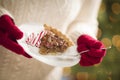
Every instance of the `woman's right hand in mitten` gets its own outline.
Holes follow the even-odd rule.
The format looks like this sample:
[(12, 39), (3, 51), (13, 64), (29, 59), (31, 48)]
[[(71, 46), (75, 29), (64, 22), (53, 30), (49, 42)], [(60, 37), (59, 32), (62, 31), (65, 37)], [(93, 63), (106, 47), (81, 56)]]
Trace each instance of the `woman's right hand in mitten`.
[(16, 53), (16, 54), (20, 54), (28, 58), (33, 58), (27, 54), (22, 47), (23, 46), (20, 46), (17, 42), (17, 40), (22, 38), (23, 36), (23, 32), (22, 32), (18, 29), (14, 23), (12, 18), (10, 16), (6, 15), (2, 15), (1, 17), (0, 15), (0, 45), (1, 45), (6, 48)]

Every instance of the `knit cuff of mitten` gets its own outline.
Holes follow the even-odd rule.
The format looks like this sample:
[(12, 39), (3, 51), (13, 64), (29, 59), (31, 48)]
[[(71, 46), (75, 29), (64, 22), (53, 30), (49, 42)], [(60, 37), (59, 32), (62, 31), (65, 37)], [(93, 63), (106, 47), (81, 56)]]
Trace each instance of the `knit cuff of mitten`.
[(71, 24), (67, 32), (68, 32), (68, 36), (72, 39), (75, 44), (77, 40), (80, 36), (85, 34), (86, 35), (90, 36), (95, 39), (97, 40), (96, 36), (97, 36), (98, 27), (96, 26), (98, 26), (98, 22), (97, 21), (95, 22), (91, 23), (93, 22), (76, 22), (73, 24)]

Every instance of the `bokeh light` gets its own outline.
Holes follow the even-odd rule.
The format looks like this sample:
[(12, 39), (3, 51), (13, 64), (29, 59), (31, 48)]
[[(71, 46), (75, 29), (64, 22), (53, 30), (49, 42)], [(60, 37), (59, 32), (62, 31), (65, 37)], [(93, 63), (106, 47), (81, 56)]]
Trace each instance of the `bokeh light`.
[[(99, 27), (97, 36), (98, 40), (102, 41), (105, 46), (106, 47), (110, 47), (111, 45), (111, 48), (107, 50), (106, 55), (103, 59), (104, 60), (100, 63), (93, 66), (88, 67), (84, 67), (77, 65), (72, 67), (70, 71), (69, 70), (68, 68), (68, 72), (66, 69), (66, 73), (69, 74), (69, 72), (71, 72), (71, 74), (75, 76), (75, 78), (71, 80), (120, 80), (120, 67), (119, 69), (120, 63), (120, 0), (102, 0), (102, 2), (101, 6), (99, 10), (98, 19), (99, 23)], [(69, 80), (68, 78), (67, 80)]]
[(112, 44), (116, 47), (120, 45), (119, 43), (120, 39), (120, 35), (114, 35), (112, 39)]
[(102, 41), (106, 48), (112, 46), (111, 40), (108, 38), (104, 38), (100, 41)]
[(78, 72), (76, 76), (77, 78), (77, 80), (88, 80), (88, 76), (89, 76), (87, 72)]
[(112, 6), (112, 12), (117, 15), (120, 14), (120, 4), (118, 3), (113, 3)]

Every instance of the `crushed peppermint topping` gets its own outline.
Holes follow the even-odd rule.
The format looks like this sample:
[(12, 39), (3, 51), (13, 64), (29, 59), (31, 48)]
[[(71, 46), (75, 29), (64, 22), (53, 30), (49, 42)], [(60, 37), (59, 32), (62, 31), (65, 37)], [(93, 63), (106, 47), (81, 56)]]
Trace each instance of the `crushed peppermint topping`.
[(26, 43), (29, 45), (33, 46), (40, 47), (42, 37), (47, 33), (46, 31), (42, 31), (38, 33), (31, 33), (26, 40)]

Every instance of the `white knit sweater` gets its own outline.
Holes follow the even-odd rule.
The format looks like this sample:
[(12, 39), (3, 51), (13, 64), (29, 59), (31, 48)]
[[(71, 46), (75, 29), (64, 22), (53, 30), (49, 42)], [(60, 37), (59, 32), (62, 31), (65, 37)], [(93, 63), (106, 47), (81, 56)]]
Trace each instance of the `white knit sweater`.
[[(93, 37), (96, 38), (97, 31), (98, 27), (97, 19), (97, 15), (101, 1), (102, 0), (2, 0), (1, 2), (0, 0), (0, 5), (6, 9), (14, 16), (14, 20), (18, 27), (23, 24), (26, 23), (39, 23), (43, 24), (45, 23), (47, 24), (55, 27), (64, 33), (66, 33), (70, 36), (74, 37), (74, 39), (72, 38), (75, 42), (77, 38), (77, 37), (82, 34), (88, 34)], [(55, 68), (48, 65), (40, 62), (34, 59), (28, 59), (22, 56), (21, 56), (14, 54), (8, 50), (0, 46), (0, 80), (44, 80), (47, 76), (47, 80), (60, 80), (62, 69), (60, 68)], [(0, 16), (6, 13), (7, 12), (2, 13), (0, 10)], [(77, 36), (75, 36), (76, 32), (78, 32)], [(57, 72), (58, 76), (54, 76)], [(49, 74), (49, 79), (48, 77)]]

